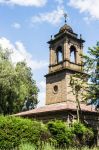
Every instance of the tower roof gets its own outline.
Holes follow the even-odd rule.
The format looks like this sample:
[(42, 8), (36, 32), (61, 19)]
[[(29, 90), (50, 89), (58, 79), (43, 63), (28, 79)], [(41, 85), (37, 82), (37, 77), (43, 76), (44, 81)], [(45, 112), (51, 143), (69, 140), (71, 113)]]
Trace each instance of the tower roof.
[(62, 32), (66, 31), (71, 32), (73, 33), (73, 29), (68, 25), (67, 24), (63, 25), (60, 29), (59, 32)]

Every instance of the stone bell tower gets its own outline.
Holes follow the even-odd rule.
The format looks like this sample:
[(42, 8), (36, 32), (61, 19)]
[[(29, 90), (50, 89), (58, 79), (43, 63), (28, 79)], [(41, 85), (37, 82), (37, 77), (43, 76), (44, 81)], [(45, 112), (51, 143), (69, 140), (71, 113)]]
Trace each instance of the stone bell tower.
[(69, 101), (75, 101), (75, 98), (71, 91), (71, 87), (69, 85), (70, 79), (70, 75), (79, 72), (83, 73), (83, 68), (81, 55), (83, 51), (83, 45), (84, 41), (81, 37), (81, 35), (79, 39), (78, 36), (69, 25), (68, 26), (65, 21), (65, 24), (65, 25), (60, 28), (59, 32), (55, 35), (54, 34), (54, 38), (49, 41), (48, 40), (50, 54), (49, 67), (49, 73), (45, 76), (46, 78), (46, 104), (49, 105), (47, 104), (59, 103)]

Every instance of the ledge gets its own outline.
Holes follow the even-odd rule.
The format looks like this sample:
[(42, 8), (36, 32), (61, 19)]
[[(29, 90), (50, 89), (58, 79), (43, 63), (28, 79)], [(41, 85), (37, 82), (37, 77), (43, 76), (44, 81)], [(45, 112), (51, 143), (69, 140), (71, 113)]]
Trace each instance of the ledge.
[(70, 68), (69, 68), (65, 67), (67, 68), (62, 68), (62, 69), (51, 72), (45, 75), (44, 77), (47, 77), (61, 72), (66, 72), (67, 70), (72, 72), (75, 73), (77, 73), (75, 72), (83, 74), (88, 75), (88, 74), (82, 71), (76, 70), (74, 68), (74, 70)]

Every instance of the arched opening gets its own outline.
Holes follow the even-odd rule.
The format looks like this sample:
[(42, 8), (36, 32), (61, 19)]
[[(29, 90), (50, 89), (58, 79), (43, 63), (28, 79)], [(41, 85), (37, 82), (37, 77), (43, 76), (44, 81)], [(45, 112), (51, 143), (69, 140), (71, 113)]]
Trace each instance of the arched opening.
[(63, 54), (62, 47), (60, 45), (57, 49), (57, 63), (64, 61), (63, 60)]
[(70, 62), (76, 63), (76, 48), (73, 46), (71, 46), (70, 49)]

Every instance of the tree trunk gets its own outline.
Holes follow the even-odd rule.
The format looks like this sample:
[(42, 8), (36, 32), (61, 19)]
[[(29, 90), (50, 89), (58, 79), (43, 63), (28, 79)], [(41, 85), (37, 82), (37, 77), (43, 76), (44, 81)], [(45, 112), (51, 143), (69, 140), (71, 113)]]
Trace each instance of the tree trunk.
[(76, 94), (76, 101), (77, 107), (76, 105), (77, 111), (77, 120), (79, 123), (80, 119), (80, 111), (81, 113), (80, 103), (78, 98), (78, 94)]

